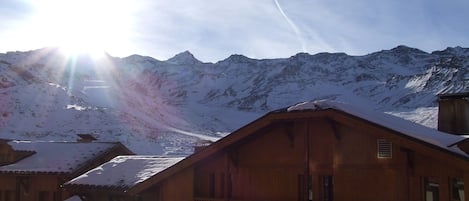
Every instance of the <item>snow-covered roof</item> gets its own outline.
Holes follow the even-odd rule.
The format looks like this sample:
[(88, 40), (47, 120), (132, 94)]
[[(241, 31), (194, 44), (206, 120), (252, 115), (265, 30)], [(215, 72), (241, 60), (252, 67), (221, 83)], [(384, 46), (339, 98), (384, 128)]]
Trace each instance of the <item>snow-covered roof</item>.
[(317, 100), (319, 101), (305, 102), (287, 108), (288, 112), (307, 110), (314, 110), (335, 109), (352, 115), (395, 131), (408, 136), (437, 146), (455, 153), (468, 157), (469, 155), (459, 149), (455, 144), (466, 139), (464, 136), (460, 136), (443, 132), (414, 123), (388, 114), (375, 112), (365, 108), (354, 106), (339, 102), (327, 100)]
[(117, 189), (128, 189), (144, 181), (184, 159), (183, 157), (168, 157), (154, 156), (132, 155), (130, 156), (118, 156), (108, 162), (85, 173), (66, 183), (65, 185), (72, 185), (87, 186)]
[(2, 166), (0, 166), (0, 172), (7, 173), (27, 174), (28, 173), (71, 173), (80, 168), (91, 160), (108, 151), (114, 147), (117, 143), (108, 143), (102, 142), (88, 143), (66, 142), (55, 142), (33, 141), (9, 141), (8, 144), (16, 151), (28, 151), (33, 153), (33, 154), (14, 163)]

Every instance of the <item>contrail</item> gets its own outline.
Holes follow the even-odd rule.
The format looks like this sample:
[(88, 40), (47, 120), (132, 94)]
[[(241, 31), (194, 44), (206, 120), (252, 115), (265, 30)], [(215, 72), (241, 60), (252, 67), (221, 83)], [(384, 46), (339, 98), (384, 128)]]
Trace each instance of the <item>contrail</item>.
[(293, 30), (295, 33), (298, 39), (301, 44), (303, 52), (306, 52), (306, 46), (304, 41), (301, 35), (301, 33), (297, 26), (293, 23), (283, 10), (281, 6), (278, 1), (279, 0), (274, 0), (276, 6), (279, 11), (283, 17), (287, 22)]

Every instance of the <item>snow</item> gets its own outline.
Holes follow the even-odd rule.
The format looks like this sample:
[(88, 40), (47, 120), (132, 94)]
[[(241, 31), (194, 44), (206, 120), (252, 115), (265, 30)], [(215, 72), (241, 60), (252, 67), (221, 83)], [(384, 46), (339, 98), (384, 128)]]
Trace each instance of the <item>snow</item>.
[(189, 136), (195, 137), (201, 140), (205, 140), (212, 141), (214, 142), (219, 140), (221, 138), (217, 137), (213, 137), (205, 135), (195, 133), (186, 131), (171, 127), (168, 127), (168, 130), (173, 131), (173, 132)]
[(82, 201), (82, 199), (78, 196), (74, 195), (76, 196), (71, 196), (73, 197), (68, 198), (65, 200), (63, 201)]
[(0, 172), (18, 173), (22, 174), (35, 173), (71, 173), (84, 165), (91, 160), (115, 146), (115, 143), (103, 143), (99, 142), (93, 143), (61, 142), (26, 141), (11, 141), (7, 143), (16, 151), (30, 151), (35, 153), (15, 163), (3, 166), (0, 167)]
[[(251, 59), (241, 55), (234, 55), (218, 63), (204, 63), (199, 61), (189, 52), (184, 52), (163, 62), (150, 57), (134, 55), (126, 58), (110, 58), (108, 62), (87, 60), (75, 62), (77, 68), (71, 69), (72, 62), (52, 51), (39, 50), (27, 52), (12, 52), (0, 55), (0, 137), (13, 139), (70, 141), (78, 133), (92, 133), (103, 141), (120, 141), (135, 153), (165, 155), (191, 155), (193, 145), (200, 139), (216, 139), (241, 127), (270, 111), (307, 100), (332, 99), (356, 105), (364, 105), (372, 110), (391, 113), (430, 127), (436, 127), (435, 116), (431, 109), (437, 107), (436, 94), (449, 91), (461, 91), (466, 89), (469, 61), (469, 49), (457, 47), (430, 54), (402, 46), (394, 49), (361, 56), (323, 53), (314, 55), (301, 53), (289, 58), (269, 59)], [(423, 111), (417, 108), (430, 108)]]
[(446, 133), (417, 124), (394, 116), (383, 113), (378, 113), (362, 107), (354, 106), (340, 102), (325, 100), (316, 100), (318, 101), (305, 102), (289, 107), (287, 111), (316, 110), (332, 109), (339, 110), (363, 119), (377, 124), (398, 132), (420, 140), (437, 146), (450, 151), (456, 153), (469, 157), (469, 155), (463, 152), (452, 145), (465, 139), (465, 137)]
[(118, 188), (130, 188), (144, 181), (184, 159), (183, 157), (167, 157), (144, 155), (134, 155), (130, 156), (118, 156), (106, 163), (85, 173), (66, 183), (65, 185), (83, 185)]
[(404, 111), (393, 111), (385, 112), (388, 114), (405, 119), (410, 121), (430, 128), (437, 129), (438, 121), (438, 107), (421, 107), (414, 110)]
[(174, 64), (192, 64), (202, 63), (194, 57), (193, 54), (188, 51), (183, 51), (185, 52), (180, 53), (169, 59), (166, 62)]
[(67, 104), (66, 109), (72, 109), (80, 111), (86, 110), (88, 108), (80, 106), (75, 104), (72, 105), (68, 105)]

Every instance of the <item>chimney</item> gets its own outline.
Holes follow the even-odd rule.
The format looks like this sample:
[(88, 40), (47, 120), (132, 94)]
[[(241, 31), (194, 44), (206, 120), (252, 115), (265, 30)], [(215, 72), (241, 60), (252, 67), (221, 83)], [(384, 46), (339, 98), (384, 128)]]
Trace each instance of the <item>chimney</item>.
[(458, 135), (469, 135), (469, 92), (460, 93), (442, 94), (438, 95), (438, 101), (439, 105), (438, 114), (438, 130), (444, 132), (450, 133)]
[(77, 139), (77, 142), (88, 143), (89, 143), (93, 141), (97, 140), (93, 135), (89, 134), (78, 134), (76, 135), (80, 138)]

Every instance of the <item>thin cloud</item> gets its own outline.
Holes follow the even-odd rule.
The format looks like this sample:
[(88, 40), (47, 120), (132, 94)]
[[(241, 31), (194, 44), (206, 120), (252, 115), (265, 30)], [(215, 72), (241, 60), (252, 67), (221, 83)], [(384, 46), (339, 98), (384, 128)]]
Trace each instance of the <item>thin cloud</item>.
[[(296, 0), (292, 1), (268, 0), (241, 0), (235, 1), (221, 0), (217, 1), (203, 0), (143, 0), (138, 2), (138, 9), (125, 19), (132, 19), (132, 27), (123, 29), (128, 32), (129, 38), (116, 38), (115, 44), (124, 44), (129, 47), (117, 52), (115, 47), (107, 51), (114, 56), (127, 56), (133, 54), (141, 54), (165, 60), (182, 51), (189, 50), (200, 60), (214, 62), (225, 58), (232, 54), (241, 54), (253, 58), (271, 58), (288, 57), (300, 51), (306, 51), (312, 54), (320, 52), (343, 52), (356, 55), (364, 54), (383, 49), (388, 49), (400, 44), (411, 46), (427, 51), (431, 51), (457, 45), (468, 47), (469, 43), (469, 26), (466, 21), (469, 17), (469, 1), (463, 0), (440, 1), (436, 0), (400, 0), (379, 2), (368, 0), (345, 1), (341, 0)], [(40, 18), (32, 18), (34, 11), (28, 3), (33, 0), (24, 0), (20, 1), (6, 0), (7, 4), (2, 4), (0, 15), (0, 52), (34, 49), (50, 45), (53, 41), (42, 39), (38, 35), (52, 36), (51, 30), (42, 26)]]
[(297, 26), (295, 24), (286, 14), (278, 1), (279, 0), (274, 0), (274, 2), (277, 8), (285, 20), (290, 26), (297, 36), (299, 41), (300, 41), (302, 48), (303, 52), (306, 52), (306, 46), (301, 33)]
[[(281, 57), (287, 54), (276, 54), (272, 55), (270, 50), (275, 49), (277, 53), (283, 53), (294, 54), (302, 49), (298, 48), (298, 38), (279, 14), (277, 8), (267, 1), (255, 3), (251, 1), (236, 1), (236, 3), (216, 2), (206, 3), (197, 2), (197, 5), (189, 5), (184, 1), (171, 1), (171, 3), (160, 3), (152, 5), (154, 11), (146, 16), (141, 24), (147, 24), (151, 20), (159, 22), (146, 27), (140, 26), (146, 29), (141, 32), (156, 34), (153, 38), (154, 43), (148, 43), (154, 47), (154, 51), (158, 51), (159, 58), (163, 59), (168, 58), (177, 53), (188, 49), (202, 60), (215, 62), (225, 58), (231, 54), (244, 54), (249, 57), (262, 58)], [(162, 49), (158, 47), (162, 46), (169, 47), (169, 49)], [(279, 45), (280, 42), (283, 49), (276, 49)]]

